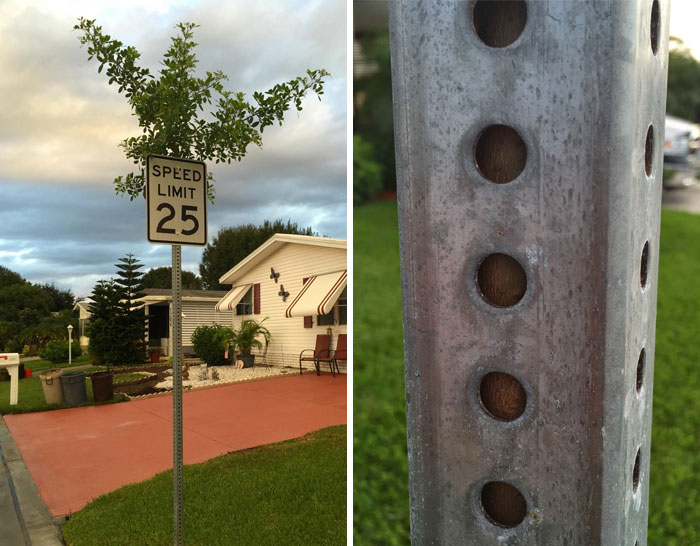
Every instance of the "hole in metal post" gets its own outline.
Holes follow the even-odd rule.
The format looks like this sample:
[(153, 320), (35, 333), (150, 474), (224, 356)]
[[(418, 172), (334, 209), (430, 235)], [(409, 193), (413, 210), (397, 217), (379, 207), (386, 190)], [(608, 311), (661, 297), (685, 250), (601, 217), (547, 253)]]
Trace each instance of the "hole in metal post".
[(491, 47), (498, 48), (506, 47), (515, 41), (523, 31), (527, 18), (527, 7), (524, 0), (476, 0), (473, 5), (472, 12), (472, 22), (476, 33), (483, 43)]
[(636, 383), (636, 389), (637, 393), (640, 393), (643, 385), (644, 376), (645, 368), (645, 349), (643, 348), (640, 353), (637, 366)]
[(657, 54), (659, 39), (659, 22), (660, 16), (659, 5), (658, 0), (654, 0), (652, 4), (651, 19), (650, 29), (651, 45), (652, 51), (655, 56)]
[(485, 484), (481, 493), (481, 503), (484, 513), (489, 521), (496, 525), (507, 528), (514, 527), (521, 523), (524, 519), (526, 515), (527, 509), (526, 501), (520, 492), (514, 487), (508, 483), (497, 481), (493, 481)]
[(633, 490), (636, 494), (639, 484), (640, 472), (640, 455), (641, 449), (638, 449), (635, 460), (633, 471)]
[(520, 382), (513, 376), (509, 374), (500, 372), (492, 372), (485, 375), (481, 382), (479, 392), (482, 405), (486, 412), (494, 418), (503, 421), (511, 421), (516, 419), (524, 412), (527, 400), (527, 396), (525, 390)]
[(524, 295), (527, 287), (527, 280), (525, 272), (519, 262), (510, 256), (499, 253), (489, 255), (481, 261), (477, 267), (476, 276), (477, 287), (483, 298), (490, 304), (497, 307), (509, 307), (518, 303)]
[(654, 136), (653, 125), (650, 125), (648, 129), (645, 146), (645, 171), (647, 176), (651, 176), (653, 163), (654, 147)]
[(513, 128), (503, 125), (491, 125), (485, 129), (478, 135), (474, 148), (474, 162), (480, 173), (488, 180), (498, 184), (502, 184), (510, 182), (519, 176), (525, 166), (527, 158), (527, 148), (519, 134)]
[(648, 240), (644, 245), (641, 258), (640, 273), (640, 284), (642, 289), (646, 288), (647, 282), (648, 273), (649, 253), (649, 245)]

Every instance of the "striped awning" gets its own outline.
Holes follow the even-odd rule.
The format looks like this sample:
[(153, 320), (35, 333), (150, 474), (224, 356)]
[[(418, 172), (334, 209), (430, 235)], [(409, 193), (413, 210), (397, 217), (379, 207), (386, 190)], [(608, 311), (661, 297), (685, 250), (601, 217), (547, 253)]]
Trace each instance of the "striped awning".
[(229, 310), (233, 310), (234, 308), (240, 301), (252, 285), (250, 284), (234, 287), (215, 305), (216, 311)]
[(347, 283), (347, 271), (342, 271), (321, 275), (313, 276), (309, 278), (287, 309), (285, 313), (286, 317), (299, 317), (313, 315), (324, 315), (330, 312), (345, 287)]

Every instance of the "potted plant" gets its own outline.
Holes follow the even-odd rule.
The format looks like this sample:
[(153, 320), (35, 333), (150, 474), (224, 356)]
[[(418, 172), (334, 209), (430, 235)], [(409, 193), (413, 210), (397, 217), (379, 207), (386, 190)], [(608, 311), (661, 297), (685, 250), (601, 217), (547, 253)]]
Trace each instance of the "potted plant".
[(233, 345), (238, 348), (239, 352), (236, 356), (236, 360), (243, 360), (245, 368), (254, 366), (254, 359), (255, 355), (251, 354), (252, 348), (263, 349), (263, 342), (257, 338), (262, 337), (264, 340), (264, 347), (266, 352), (271, 336), (269, 330), (261, 324), (269, 317), (267, 317), (259, 322), (252, 319), (243, 320), (239, 330), (234, 332), (232, 340)]
[(148, 351), (150, 356), (150, 362), (153, 363), (159, 363), (160, 361), (160, 356), (162, 353), (162, 348), (160, 347), (150, 347)]

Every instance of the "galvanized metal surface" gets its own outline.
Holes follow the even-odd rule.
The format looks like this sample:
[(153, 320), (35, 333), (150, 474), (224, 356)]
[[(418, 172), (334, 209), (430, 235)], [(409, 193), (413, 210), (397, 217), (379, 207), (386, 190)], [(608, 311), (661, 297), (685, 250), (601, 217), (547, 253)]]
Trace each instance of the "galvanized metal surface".
[[(504, 47), (489, 47), (478, 35), (472, 17), (475, 1), (393, 0), (390, 7), (402, 266), (412, 544), (638, 546), (646, 544), (653, 365), (664, 120), (667, 76), (668, 2), (647, 0), (527, 0), (525, 24), (516, 40)], [(484, 156), (479, 137), (492, 124), (513, 128), (524, 142), (526, 157), (522, 171), (509, 183), (495, 183), (485, 179), (486, 159), (517, 174), (520, 151), (505, 135), (496, 136)], [(516, 305), (500, 307), (486, 302), (483, 294), (517, 293), (517, 274), (497, 261), (483, 262), (492, 253), (517, 259), (524, 272), (525, 293)], [(525, 407), (518, 410), (516, 391), (498, 383), (507, 374), (517, 380), (525, 394)], [(490, 404), (520, 413), (514, 420), (497, 420), (486, 407)], [(656, 18), (656, 52), (652, 47), (652, 17)], [(501, 481), (517, 489), (525, 502), (521, 503)], [(484, 376), (494, 371), (495, 381), (483, 387)], [(654, 141), (647, 153), (647, 136), (651, 125)], [(645, 351), (638, 390), (638, 362)], [(648, 241), (647, 262), (642, 268), (643, 249)], [(492, 263), (496, 275), (479, 266)], [(495, 37), (507, 41), (509, 30)]]
[(173, 524), (174, 546), (180, 546), (184, 545), (183, 516), (183, 437), (182, 412), (182, 322), (181, 245), (172, 245), (172, 305), (173, 369), (173, 505), (174, 515)]

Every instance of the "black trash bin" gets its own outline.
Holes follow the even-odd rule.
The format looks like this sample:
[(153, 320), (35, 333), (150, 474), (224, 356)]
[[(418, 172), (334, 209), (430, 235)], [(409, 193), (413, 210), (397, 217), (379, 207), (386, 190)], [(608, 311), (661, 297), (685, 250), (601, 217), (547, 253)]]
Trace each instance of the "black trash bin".
[(112, 399), (114, 395), (113, 390), (113, 373), (110, 371), (93, 372), (91, 376), (94, 400), (97, 402), (108, 401)]
[(61, 380), (63, 388), (64, 400), (71, 406), (76, 406), (86, 401), (87, 400), (86, 385), (86, 376), (85, 372), (79, 371), (69, 372), (61, 375)]

